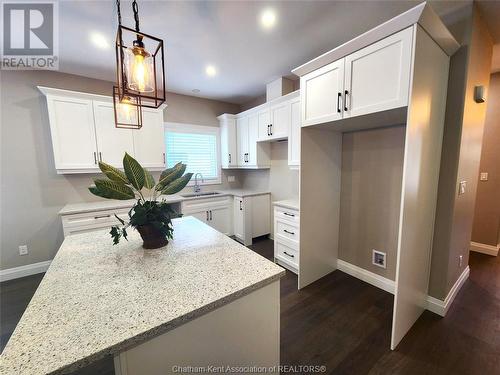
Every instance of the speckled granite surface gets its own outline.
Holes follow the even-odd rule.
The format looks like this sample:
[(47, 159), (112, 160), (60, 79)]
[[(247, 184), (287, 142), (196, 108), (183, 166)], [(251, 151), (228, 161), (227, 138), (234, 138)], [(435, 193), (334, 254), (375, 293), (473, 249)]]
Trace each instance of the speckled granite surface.
[(276, 201), (273, 202), (273, 205), (276, 206), (298, 210), (300, 210), (300, 203), (298, 198), (296, 199), (291, 199)]
[(115, 354), (185, 323), (274, 281), (284, 275), (283, 269), (191, 216), (174, 220), (174, 239), (164, 249), (144, 250), (139, 234), (135, 231), (130, 232), (129, 240), (113, 247), (108, 231), (86, 233), (67, 237), (62, 245), (1, 356), (0, 374), (53, 374), (66, 373), (110, 354)]

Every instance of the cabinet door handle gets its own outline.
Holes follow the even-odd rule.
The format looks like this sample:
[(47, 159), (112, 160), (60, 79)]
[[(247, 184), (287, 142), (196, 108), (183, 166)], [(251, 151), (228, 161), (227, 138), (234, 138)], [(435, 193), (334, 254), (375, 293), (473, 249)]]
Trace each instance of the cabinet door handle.
[(163, 163), (165, 164), (166, 163), (165, 154), (164, 152), (163, 154)]
[(293, 235), (296, 233), (292, 232), (291, 232), (285, 229), (284, 232), (289, 234)]
[(94, 159), (94, 163), (97, 164), (97, 157), (96, 152), (93, 152)]
[(295, 215), (294, 214), (286, 213), (288, 212), (283, 212), (283, 214), (288, 216), (295, 217)]
[(109, 218), (110, 216), (110, 214), (108, 214), (106, 215), (94, 216), (94, 219), (96, 219)]
[(341, 113), (340, 103), (342, 95), (342, 93), (340, 92), (338, 93), (337, 104), (337, 112), (340, 113)]
[(270, 124), (270, 134), (272, 137), (273, 133), (272, 128), (273, 124)]
[(100, 151), (99, 154), (99, 159), (102, 163), (102, 155)]
[(229, 152), (228, 156), (229, 160), (229, 163), (231, 163), (231, 155)]
[(242, 202), (240, 199), (239, 203), (240, 207), (240, 212), (242, 209)]
[(206, 221), (209, 221), (209, 211), (206, 211)]
[(292, 258), (294, 258), (294, 255), (290, 254), (285, 251), (284, 250), (284, 254)]
[(347, 111), (348, 111), (347, 102), (347, 96), (349, 95), (349, 91), (347, 90), (345, 90), (344, 101), (344, 110)]
[(210, 221), (212, 221), (212, 212), (210, 209), (209, 213), (210, 211)]

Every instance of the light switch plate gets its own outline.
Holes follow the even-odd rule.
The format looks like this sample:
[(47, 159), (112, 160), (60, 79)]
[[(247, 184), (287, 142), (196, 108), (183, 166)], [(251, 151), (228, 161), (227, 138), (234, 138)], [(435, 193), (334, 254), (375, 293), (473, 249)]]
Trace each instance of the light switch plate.
[(28, 253), (28, 249), (27, 245), (23, 245), (19, 246), (19, 254), (20, 256), (27, 255)]
[(480, 175), (480, 181), (488, 181), (488, 172), (481, 172)]
[(466, 181), (461, 181), (459, 184), (459, 195), (465, 194), (466, 190)]
[(372, 264), (382, 268), (386, 268), (386, 253), (373, 249), (372, 250)]

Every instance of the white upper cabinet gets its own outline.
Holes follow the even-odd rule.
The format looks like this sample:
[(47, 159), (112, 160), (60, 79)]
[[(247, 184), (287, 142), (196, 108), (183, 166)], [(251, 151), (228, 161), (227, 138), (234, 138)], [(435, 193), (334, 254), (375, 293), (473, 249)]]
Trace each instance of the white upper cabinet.
[(271, 115), (269, 108), (266, 108), (258, 112), (258, 139), (260, 140), (264, 140), (270, 137)]
[(302, 109), (302, 126), (306, 126), (338, 120), (342, 118), (342, 97), (344, 82), (344, 59), (341, 59), (305, 75), (300, 78)]
[(143, 166), (152, 170), (162, 170), (165, 165), (165, 154), (163, 112), (163, 106), (158, 109), (143, 108), (143, 126), (140, 130), (116, 128), (112, 98), (100, 95), (43, 87), (38, 88), (46, 95), (56, 171), (60, 174), (69, 173), (94, 173), (99, 171), (98, 161), (103, 161), (117, 167), (122, 167), (123, 155), (127, 152), (136, 158)]
[(218, 117), (220, 124), (221, 152), (221, 164), (222, 168), (230, 168), (237, 167), (238, 163), (237, 142), (236, 119), (233, 115), (225, 114)]
[(103, 102), (93, 101), (93, 105), (95, 125), (98, 153), (98, 160), (103, 161), (117, 168), (122, 168), (123, 164), (123, 160), (124, 152), (134, 155), (134, 144), (133, 133), (130, 129), (116, 128), (115, 124), (113, 103), (109, 102)]
[(290, 129), (288, 141), (288, 165), (291, 167), (300, 167), (300, 147), (301, 125), (301, 107), (300, 98), (296, 98), (290, 102)]
[(247, 166), (256, 167), (260, 164), (258, 159), (261, 145), (257, 143), (258, 137), (259, 120), (257, 115), (250, 115), (248, 119), (248, 140)]
[(413, 32), (412, 28), (408, 28), (345, 57), (345, 90), (344, 94), (345, 102), (345, 108), (344, 117), (353, 117), (400, 107), (407, 106), (408, 102), (412, 48), (412, 38)]
[(270, 110), (271, 115), (270, 136), (269, 138), (274, 139), (282, 139), (287, 138), (289, 134), (290, 124), (291, 108), (290, 101), (285, 101), (285, 102), (272, 106)]
[(53, 146), (55, 165), (57, 170), (70, 170), (79, 171), (97, 167), (97, 149), (93, 115), (93, 110), (92, 101), (87, 99), (57, 96), (51, 96), (47, 98), (49, 120)]
[(134, 156), (143, 167), (153, 170), (162, 170), (165, 166), (165, 142), (163, 116), (163, 111), (147, 108), (143, 108), (142, 116), (143, 124), (142, 128), (138, 130), (132, 130), (134, 141)]
[(248, 116), (238, 118), (236, 121), (237, 127), (237, 139), (238, 161), (237, 159), (238, 166), (246, 166), (247, 161), (248, 149)]

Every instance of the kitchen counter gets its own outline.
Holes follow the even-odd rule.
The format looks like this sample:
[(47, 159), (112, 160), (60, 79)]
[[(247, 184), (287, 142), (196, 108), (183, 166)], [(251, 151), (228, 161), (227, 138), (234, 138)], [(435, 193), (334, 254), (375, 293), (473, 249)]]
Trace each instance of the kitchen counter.
[[(114, 247), (107, 230), (69, 236), (64, 241), (4, 350), (1, 356), (0, 374), (56, 374), (69, 372), (109, 355), (117, 355), (158, 336), (166, 334), (208, 313), (221, 310), (225, 305), (243, 300), (243, 296), (256, 294), (284, 275), (283, 269), (191, 216), (173, 220), (174, 238), (164, 249), (144, 250), (138, 231), (130, 230), (129, 241), (122, 241)], [(276, 293), (279, 318), (279, 286)], [(279, 321), (277, 338), (279, 342)]]
[(300, 210), (300, 203), (298, 198), (296, 199), (290, 199), (277, 201), (273, 202), (273, 205), (291, 209)]
[[(59, 215), (63, 216), (68, 215), (91, 212), (126, 208), (130, 208), (135, 204), (136, 200), (126, 200), (122, 201), (112, 200), (102, 200), (104, 201), (88, 202), (69, 204), (66, 205), (60, 210)], [(234, 196), (243, 197), (260, 195), (265, 194), (270, 194), (270, 191), (260, 191), (245, 189), (230, 189), (228, 190), (217, 190), (220, 194), (202, 196), (186, 197), (179, 195), (172, 195), (160, 196), (160, 199), (164, 199), (168, 203), (176, 203), (188, 200), (213, 198), (225, 196)]]

